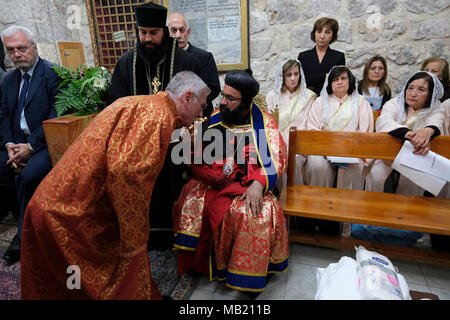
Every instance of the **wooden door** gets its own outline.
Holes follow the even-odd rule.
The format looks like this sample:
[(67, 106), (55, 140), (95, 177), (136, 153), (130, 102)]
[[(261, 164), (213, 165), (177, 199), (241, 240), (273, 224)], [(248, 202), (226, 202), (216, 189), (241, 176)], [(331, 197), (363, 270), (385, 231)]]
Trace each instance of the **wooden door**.
[(85, 57), (82, 42), (58, 42), (58, 46), (62, 65), (69, 68), (76, 69), (81, 65), (85, 64)]

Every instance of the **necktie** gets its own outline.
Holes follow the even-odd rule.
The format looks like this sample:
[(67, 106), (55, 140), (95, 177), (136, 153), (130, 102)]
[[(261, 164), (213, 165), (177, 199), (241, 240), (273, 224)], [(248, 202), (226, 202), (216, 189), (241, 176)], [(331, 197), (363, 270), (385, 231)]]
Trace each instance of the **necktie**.
[(16, 130), (17, 139), (21, 140), (23, 140), (19, 142), (24, 142), (25, 138), (22, 131), (20, 127), (20, 120), (23, 109), (24, 109), (25, 101), (29, 85), (29, 81), (30, 77), (26, 72), (23, 76), (23, 80), (24, 80), (20, 94), (18, 104), (18, 108), (17, 106), (16, 113), (14, 126), (15, 132)]

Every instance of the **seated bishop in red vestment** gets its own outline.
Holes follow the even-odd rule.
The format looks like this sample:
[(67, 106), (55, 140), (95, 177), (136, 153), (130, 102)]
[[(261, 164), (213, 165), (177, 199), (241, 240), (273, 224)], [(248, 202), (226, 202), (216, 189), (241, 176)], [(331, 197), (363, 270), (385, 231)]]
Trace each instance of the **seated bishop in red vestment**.
[[(175, 239), (174, 248), (179, 250), (178, 257), (178, 266), (180, 274), (192, 269), (208, 274), (211, 280), (225, 281), (228, 287), (242, 291), (259, 292), (263, 291), (266, 284), (268, 274), (287, 270), (288, 262), (288, 235), (287, 224), (282, 210), (272, 190), (276, 181), (285, 172), (287, 163), (287, 151), (276, 122), (271, 115), (252, 103), (252, 98), (258, 93), (259, 84), (249, 73), (242, 71), (230, 71), (226, 77), (219, 110), (214, 111), (209, 121), (203, 123), (199, 134), (203, 137), (201, 152), (203, 159), (203, 163), (192, 165), (193, 177), (184, 187), (180, 196), (173, 209)], [(194, 150), (194, 159), (199, 156)]]

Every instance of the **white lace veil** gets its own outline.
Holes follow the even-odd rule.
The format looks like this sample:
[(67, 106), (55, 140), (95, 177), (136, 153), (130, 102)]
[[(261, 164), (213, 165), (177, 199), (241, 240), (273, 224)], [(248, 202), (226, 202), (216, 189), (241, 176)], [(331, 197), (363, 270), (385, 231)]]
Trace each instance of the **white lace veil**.
[[(320, 97), (323, 101), (322, 116), (322, 126), (328, 122), (332, 115), (330, 100), (331, 95), (328, 94), (327, 89), (329, 79), (329, 75), (335, 67), (344, 67), (351, 72), (351, 71), (347, 66), (341, 65), (337, 65), (332, 68), (326, 76), (324, 84), (320, 93)], [(358, 107), (361, 96), (356, 88), (348, 98), (351, 99), (353, 114), (357, 114)], [(355, 80), (355, 86), (356, 84), (356, 78)]]
[[(274, 91), (278, 94), (282, 93), (281, 92), (281, 88), (283, 84), (283, 78), (284, 80), (283, 73), (283, 66), (290, 60), (295, 60), (293, 59), (287, 59), (283, 61), (278, 65), (276, 75), (275, 74)], [(300, 71), (300, 83), (299, 92), (300, 94), (306, 91), (306, 81), (304, 73), (301, 64), (299, 60), (295, 59), (296, 62), (298, 62)]]
[(443, 96), (444, 90), (443, 86), (437, 76), (429, 72), (423, 71), (417, 71), (409, 77), (404, 86), (401, 92), (393, 99), (395, 104), (398, 107), (397, 112), (399, 116), (398, 121), (399, 123), (403, 123), (406, 119), (407, 114), (405, 110), (405, 101), (406, 83), (416, 74), (420, 72), (424, 72), (428, 74), (433, 80), (434, 86), (432, 94), (432, 99), (429, 108), (422, 108), (419, 114), (422, 115), (432, 112), (437, 111), (441, 111), (442, 107), (439, 99)]

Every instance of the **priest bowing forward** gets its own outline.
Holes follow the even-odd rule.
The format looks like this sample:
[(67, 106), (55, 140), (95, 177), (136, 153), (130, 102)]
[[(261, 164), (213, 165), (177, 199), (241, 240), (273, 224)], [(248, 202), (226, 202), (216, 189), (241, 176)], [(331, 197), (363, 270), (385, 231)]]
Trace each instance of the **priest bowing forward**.
[[(21, 290), (23, 299), (157, 299), (161, 296), (152, 280), (147, 245), (150, 230), (149, 213), (150, 200), (155, 182), (159, 174), (170, 142), (173, 129), (185, 125), (190, 125), (206, 105), (206, 98), (210, 91), (204, 82), (192, 72), (181, 72), (172, 79), (165, 91), (152, 95), (121, 98), (97, 115), (79, 137), (68, 149), (37, 189), (27, 208), (23, 229), (21, 259)], [(66, 284), (69, 276), (66, 272), (71, 265), (80, 269), (81, 289), (70, 290)]]

